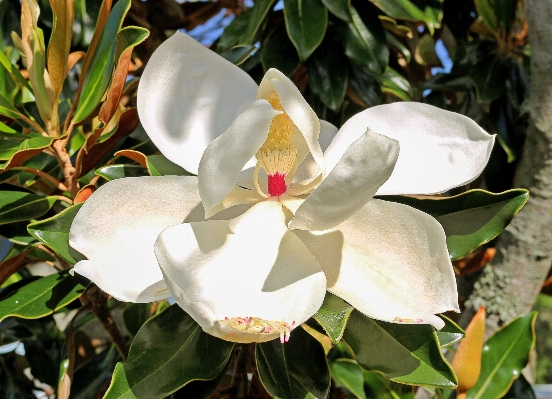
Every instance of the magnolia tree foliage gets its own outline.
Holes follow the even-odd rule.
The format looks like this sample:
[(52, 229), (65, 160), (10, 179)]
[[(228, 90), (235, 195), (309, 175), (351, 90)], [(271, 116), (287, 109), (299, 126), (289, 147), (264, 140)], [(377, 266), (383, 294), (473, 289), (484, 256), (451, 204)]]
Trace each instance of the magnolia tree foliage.
[[(484, 309), (476, 315), (450, 367), (451, 349), (465, 334), (454, 322), (462, 308), (457, 286), (467, 262), (504, 229), (528, 199), (527, 190), (485, 191), (477, 188), (488, 161), (500, 163), (501, 153), (514, 160), (520, 143), (494, 119), (517, 112), (524, 93), (523, 21), (519, 2), (477, 2), (447, 14), (452, 5), (438, 1), (283, 1), (283, 11), (271, 0), (257, 0), (249, 8), (237, 1), (197, 3), (112, 1), (78, 2), (22, 0), (0, 2), (3, 33), (0, 44), (0, 226), (2, 258), (0, 265), (0, 393), (7, 398), (53, 395), (60, 398), (275, 397), (290, 399), (342, 397), (413, 397), (417, 393), (442, 397), (457, 388), (458, 397), (489, 398), (533, 394), (521, 373), (534, 342), (534, 313), (517, 318), (483, 343)], [(177, 28), (192, 29), (206, 22), (215, 28), (222, 14), (235, 17), (209, 49)], [(433, 47), (438, 37), (458, 54), (452, 72), (427, 78), (430, 68), (438, 63)], [(517, 71), (507, 81), (520, 90), (513, 96), (488, 83), (501, 77), (496, 70)]]

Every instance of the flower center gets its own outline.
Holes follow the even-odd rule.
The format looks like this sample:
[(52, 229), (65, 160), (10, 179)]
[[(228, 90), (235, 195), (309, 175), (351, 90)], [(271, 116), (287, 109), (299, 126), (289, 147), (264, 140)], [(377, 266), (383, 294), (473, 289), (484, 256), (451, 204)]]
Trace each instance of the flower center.
[(221, 322), (239, 331), (260, 334), (279, 333), (281, 343), (288, 342), (292, 328), (295, 326), (295, 320), (291, 325), (286, 322), (281, 322), (263, 319), (255, 317), (243, 317), (229, 318), (227, 317), (223, 320)]
[[(256, 154), (256, 157), (260, 164), (269, 176), (268, 190), (270, 196), (281, 196), (286, 190), (285, 177), (293, 168), (297, 158), (297, 150), (292, 138), (293, 135), (299, 133), (298, 129), (286, 113), (282, 113), (274, 118), (271, 124), (267, 138)], [(272, 91), (266, 99), (276, 110), (284, 111), (276, 91)]]

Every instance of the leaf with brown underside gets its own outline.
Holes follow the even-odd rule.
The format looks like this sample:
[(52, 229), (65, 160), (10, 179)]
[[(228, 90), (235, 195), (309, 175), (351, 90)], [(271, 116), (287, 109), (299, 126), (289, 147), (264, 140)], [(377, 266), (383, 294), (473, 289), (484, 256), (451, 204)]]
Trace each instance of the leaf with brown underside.
[(2, 149), (8, 154), (12, 151), (11, 155), (3, 157), (6, 162), (0, 163), (0, 174), (14, 167), (21, 166), (23, 163), (42, 152), (45, 148), (50, 147), (54, 140), (50, 138), (39, 136), (41, 137), (33, 137), (23, 141), (17, 145), (16, 142), (12, 150), (6, 148)]
[(140, 165), (146, 168), (148, 167), (147, 162), (147, 156), (142, 153), (138, 151), (130, 150), (122, 150), (117, 152), (113, 155), (118, 156), (123, 156), (132, 160), (136, 162)]
[(496, 252), (496, 248), (494, 247), (482, 248), (480, 247), (468, 255), (462, 258), (452, 262), (456, 274), (462, 276), (470, 274), (480, 270), (488, 263), (493, 259)]
[(71, 43), (73, 22), (74, 18), (74, 2), (63, 0), (50, 0), (50, 4), (54, 15), (53, 30), (48, 46), (47, 59), (48, 70), (54, 95), (54, 106), (58, 103), (59, 98), (63, 85), (66, 74), (66, 69), (68, 65), (68, 59)]
[(0, 285), (4, 284), (5, 281), (13, 274), (23, 267), (26, 263), (27, 256), (31, 250), (27, 249), (19, 254), (1, 262), (0, 263)]
[(67, 77), (67, 75), (79, 60), (85, 57), (86, 53), (82, 51), (76, 51), (74, 52), (69, 54), (67, 60), (66, 74), (65, 77)]
[(103, 142), (96, 144), (89, 152), (84, 155), (81, 169), (80, 176), (84, 175), (94, 168), (98, 166), (98, 164), (117, 144), (119, 140), (131, 134), (138, 127), (138, 114), (136, 108), (131, 108), (122, 114), (120, 118), (117, 130), (110, 138)]
[(79, 190), (79, 191), (75, 197), (73, 203), (76, 204), (83, 202), (84, 202), (93, 194), (96, 189), (97, 188), (93, 185), (89, 184)]

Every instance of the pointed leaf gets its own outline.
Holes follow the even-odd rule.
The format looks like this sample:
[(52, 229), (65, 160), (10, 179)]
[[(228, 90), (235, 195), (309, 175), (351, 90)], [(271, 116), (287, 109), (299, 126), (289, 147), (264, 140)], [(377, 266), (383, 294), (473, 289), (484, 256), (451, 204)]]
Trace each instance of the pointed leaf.
[(48, 47), (47, 59), (48, 69), (54, 94), (54, 104), (58, 101), (63, 85), (65, 79), (69, 53), (71, 44), (74, 14), (74, 2), (68, 2), (64, 0), (50, 0), (50, 3), (54, 17), (53, 24), (53, 30)]
[(447, 237), (447, 246), (452, 260), (459, 259), (481, 245), (496, 237), (510, 222), (527, 201), (529, 194), (527, 190), (521, 189), (515, 189), (496, 194), (481, 190), (472, 190), (452, 197), (426, 198), (422, 199), (403, 196), (385, 196), (380, 198), (408, 205), (427, 213), (434, 217), (441, 223)]
[(289, 399), (302, 399), (311, 392), (317, 398), (326, 398), (329, 392), (330, 382), (330, 376), (323, 348), (320, 343), (300, 327), (292, 331), (289, 341), (283, 344), (276, 340), (269, 341), (264, 343), (256, 344), (256, 359), (259, 376), (265, 388), (271, 396)]
[(341, 342), (334, 346), (327, 355), (330, 372), (337, 385), (349, 391), (358, 399), (367, 399), (364, 389), (364, 381), (363, 370), (354, 359), (353, 355), (348, 347), (345, 343)]
[(114, 180), (120, 178), (130, 177), (149, 176), (149, 173), (147, 169), (140, 165), (126, 165), (119, 164), (115, 165), (107, 166), (97, 169), (94, 174), (100, 176), (108, 181)]
[(38, 136), (40, 137), (32, 137), (19, 143), (8, 141), (0, 141), (0, 160), (4, 160), (6, 161), (0, 164), (0, 173), (1, 173), (13, 167), (19, 166), (28, 160), (39, 154), (53, 143), (54, 139)]
[(392, 380), (406, 384), (433, 386), (447, 388), (455, 387), (457, 381), (452, 369), (443, 357), (434, 328), (428, 325), (408, 325), (383, 322), (371, 319), (355, 310), (351, 314), (344, 333), (343, 339), (351, 348), (358, 363), (366, 370), (379, 372)]
[(489, 28), (491, 32), (496, 33), (498, 29), (497, 26), (497, 18), (492, 5), (489, 0), (475, 0), (475, 4), (477, 12), (479, 16), (482, 20), (485, 25)]
[(147, 166), (151, 176), (177, 175), (182, 176), (191, 175), (186, 170), (170, 161), (163, 155), (151, 155), (147, 157)]
[(322, 2), (329, 11), (334, 15), (346, 22), (350, 22), (351, 18), (349, 11), (350, 0), (322, 0)]
[(429, 30), (431, 35), (433, 35), (434, 29), (440, 27), (442, 15), (442, 0), (417, 1), (415, 0), (370, 0), (375, 4), (389, 16), (395, 19), (400, 19), (414, 21), (420, 21), (425, 23)]
[(231, 48), (225, 52), (220, 54), (224, 58), (230, 62), (236, 65), (240, 65), (248, 59), (251, 55), (251, 54), (257, 50), (257, 47), (250, 45), (238, 45), (240, 46), (235, 46)]
[(368, 393), (370, 398), (385, 399), (414, 399), (414, 391), (412, 386), (396, 383), (387, 379), (379, 373), (371, 372), (365, 370), (363, 373), (365, 384), (365, 388)]
[(84, 258), (78, 252), (69, 247), (68, 241), (70, 228), (73, 220), (83, 203), (71, 206), (53, 217), (41, 221), (29, 224), (26, 228), (30, 234), (53, 250), (63, 259), (71, 264), (75, 264), (79, 260)]
[(280, 24), (271, 32), (261, 47), (261, 62), (265, 72), (271, 68), (276, 68), (287, 76), (291, 76), (299, 68), (300, 62), (299, 57), (295, 48), (288, 36), (284, 26)]
[(340, 298), (328, 292), (327, 292), (322, 305), (313, 317), (323, 328), (326, 333), (331, 339), (334, 344), (337, 344), (341, 339), (349, 317), (354, 308), (350, 305)]
[(15, 66), (5, 54), (1, 49), (0, 52), (0, 62), (5, 69), (10, 73), (11, 77), (23, 87), (27, 88), (32, 93), (32, 89), (28, 81), (23, 77), (19, 71), (19, 68)]
[(132, 343), (127, 361), (118, 364), (110, 386), (103, 399), (124, 398), (163, 398), (174, 392), (181, 387), (195, 380), (210, 380), (218, 376), (227, 363), (234, 347), (234, 343), (221, 340), (202, 331), (201, 327), (177, 305), (173, 305), (150, 319), (141, 328)]
[(259, 29), (261, 25), (271, 8), (275, 0), (259, 0), (254, 3), (254, 5), (251, 10), (251, 14), (248, 25), (243, 33), (243, 38), (236, 44), (241, 45), (253, 45), (256, 36)]
[(35, 319), (44, 317), (60, 309), (76, 299), (84, 292), (88, 284), (88, 280), (82, 277), (77, 276), (73, 277), (66, 271), (44, 277), (33, 281), (27, 284), (13, 292), (6, 298), (0, 301), (0, 321), (9, 316), (14, 316), (29, 319)]
[(300, 58), (303, 62), (308, 58), (321, 43), (325, 35), (328, 23), (328, 11), (321, 2), (320, 0), (285, 0), (284, 12), (285, 24), (289, 37), (297, 49)]
[(458, 325), (448, 318), (442, 315), (438, 316), (445, 321), (445, 326), (440, 330), (436, 331), (438, 339), (441, 347), (446, 347), (451, 345), (461, 340), (464, 336), (464, 332)]
[(520, 376), (522, 370), (527, 364), (530, 353), (535, 343), (535, 330), (536, 312), (531, 312), (513, 320), (490, 337), (483, 347), (483, 351), (480, 377), (474, 387), (467, 392), (466, 399), (490, 399), (501, 398), (510, 388), (514, 380)]
[(42, 196), (25, 192), (11, 191), (0, 191), (0, 224), (12, 223), (19, 221), (23, 221), (37, 218), (45, 214), (53, 205), (58, 198), (54, 196)]

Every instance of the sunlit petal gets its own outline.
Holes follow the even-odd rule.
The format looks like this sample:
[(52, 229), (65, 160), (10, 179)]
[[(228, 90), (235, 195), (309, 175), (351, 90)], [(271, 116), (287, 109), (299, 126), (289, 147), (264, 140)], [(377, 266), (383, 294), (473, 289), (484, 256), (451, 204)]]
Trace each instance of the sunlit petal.
[[(326, 287), (326, 279), (318, 263), (301, 241), (286, 229), (281, 204), (276, 201), (265, 201), (255, 205), (243, 215), (230, 221), (212, 221), (184, 224), (168, 228), (161, 234), (155, 246), (156, 254), (168, 286), (176, 302), (198, 322), (206, 332), (224, 339), (237, 342), (261, 342), (277, 338), (287, 328), (281, 323), (286, 323), (290, 330), (302, 323), (315, 313), (322, 304)], [(248, 330), (246, 324), (235, 326), (230, 325), (248, 317), (254, 318), (254, 329)], [(272, 329), (262, 332), (258, 328), (263, 325), (261, 320), (283, 328), (282, 332)]]
[(141, 78), (138, 91), (138, 109), (141, 121), (150, 138), (167, 158), (192, 173), (197, 174), (200, 159), (204, 150), (210, 142), (224, 132), (249, 103), (255, 100), (257, 85), (248, 74), (188, 36), (177, 32), (157, 49), (149, 60)]
[(166, 227), (186, 221), (199, 221), (204, 219), (204, 211), (201, 205), (195, 177), (187, 177), (165, 176), (166, 177), (151, 177), (129, 178), (115, 180), (100, 187), (84, 204), (75, 218), (70, 231), (70, 245), (89, 259), (78, 263), (73, 270), (90, 279), (104, 291), (120, 300), (132, 302), (149, 302), (169, 297), (153, 249), (156, 238)]
[(327, 230), (341, 223), (357, 212), (376, 192), (381, 185), (388, 179), (392, 172), (399, 155), (399, 146), (398, 142), (368, 130), (347, 149), (337, 164), (328, 175), (308, 197), (298, 209), (290, 225), (290, 229), (317, 230)]
[(434, 314), (452, 310), (459, 311), (454, 273), (447, 251), (443, 229), (435, 219), (422, 212), (401, 204), (371, 199), (358, 213), (340, 225), (329, 231), (314, 233), (298, 230), (293, 231), (307, 245), (326, 273), (329, 291), (342, 298), (369, 317), (390, 322), (417, 323), (431, 324), (437, 328), (443, 328), (444, 322)]
[(325, 153), (328, 171), (335, 166), (348, 146), (365, 132), (368, 127), (373, 131), (399, 141), (400, 145), (400, 154), (391, 178), (378, 190), (377, 195), (396, 194), (427, 194), (443, 192), (460, 185), (466, 184), (473, 180), (481, 173), (489, 158), (494, 141), (494, 136), (489, 135), (470, 118), (425, 104), (410, 102), (399, 102), (370, 108), (354, 116), (345, 123), (336, 136)]

